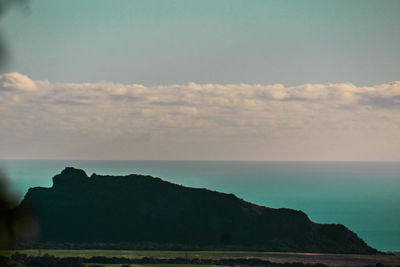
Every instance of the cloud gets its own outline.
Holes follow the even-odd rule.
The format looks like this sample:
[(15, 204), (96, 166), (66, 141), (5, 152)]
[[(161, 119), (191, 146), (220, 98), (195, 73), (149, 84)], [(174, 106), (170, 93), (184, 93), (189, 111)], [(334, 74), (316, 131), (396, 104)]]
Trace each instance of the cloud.
[(35, 91), (36, 89), (36, 84), (27, 76), (14, 72), (12, 73), (8, 73), (0, 75), (0, 91), (7, 90), (28, 91)]
[(374, 107), (394, 109), (400, 109), (400, 82), (392, 82), (385, 84), (381, 85), (364, 89), (364, 91), (358, 93), (360, 100), (360, 104), (366, 105)]
[[(215, 154), (218, 159), (302, 159), (299, 150), (318, 151), (313, 154), (318, 159), (330, 158), (341, 153), (352, 156), (348, 149), (356, 144), (364, 150), (364, 141), (371, 150), (369, 154), (378, 157), (380, 148), (392, 150), (390, 158), (400, 157), (400, 146), (393, 145), (391, 141), (400, 135), (400, 81), (365, 87), (347, 83), (327, 84), (308, 84), (296, 86), (249, 84), (198, 84), (194, 83), (152, 86), (104, 82), (92, 83), (53, 83), (46, 81), (33, 81), (27, 76), (16, 73), (0, 74), (0, 128), (0, 145), (6, 146), (8, 151), (15, 151), (15, 156), (25, 158), (26, 148), (38, 143), (38, 151), (49, 157), (75, 157), (75, 152), (88, 158), (111, 158), (104, 155), (118, 155), (123, 158), (136, 158), (136, 154), (148, 159), (175, 159), (179, 158), (206, 159)], [(243, 151), (246, 145), (260, 151)], [(62, 148), (55, 151), (53, 145)], [(337, 152), (330, 155), (329, 150)]]

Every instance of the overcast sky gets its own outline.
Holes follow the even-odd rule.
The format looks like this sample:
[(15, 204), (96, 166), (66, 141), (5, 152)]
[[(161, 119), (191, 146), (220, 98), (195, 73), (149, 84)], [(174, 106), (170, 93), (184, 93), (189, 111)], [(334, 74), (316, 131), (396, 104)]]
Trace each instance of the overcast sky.
[(32, 0), (29, 9), (14, 8), (0, 19), (0, 37), (7, 50), (8, 61), (0, 70), (0, 159), (139, 159), (162, 160), (273, 160), (400, 161), (400, 81), (400, 15), (400, 1), (299, 1), (237, 1), (231, 0), (221, 1), (84, 0)]

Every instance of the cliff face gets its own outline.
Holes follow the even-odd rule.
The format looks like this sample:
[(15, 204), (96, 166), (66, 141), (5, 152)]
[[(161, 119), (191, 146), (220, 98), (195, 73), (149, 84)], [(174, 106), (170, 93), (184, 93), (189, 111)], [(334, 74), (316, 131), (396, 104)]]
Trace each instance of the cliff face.
[(94, 174), (89, 178), (83, 170), (67, 168), (53, 178), (53, 186), (49, 188), (36, 187), (29, 190), (18, 209), (29, 207), (33, 210), (40, 227), (39, 241), (58, 243), (133, 243), (180, 244), (190, 247), (245, 249), (251, 250), (319, 252), (336, 253), (376, 253), (376, 250), (369, 247), (355, 234), (342, 225), (312, 223), (304, 212), (287, 209), (275, 209), (259, 206), (242, 200), (231, 194), (226, 194), (203, 189), (190, 188), (170, 183), (154, 177), (138, 175), (118, 176), (102, 176)]

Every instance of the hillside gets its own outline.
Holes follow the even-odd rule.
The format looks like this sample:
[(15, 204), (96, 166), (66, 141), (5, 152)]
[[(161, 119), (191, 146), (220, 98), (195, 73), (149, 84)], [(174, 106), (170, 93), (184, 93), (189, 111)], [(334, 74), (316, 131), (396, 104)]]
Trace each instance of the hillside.
[(173, 247), (253, 250), (372, 254), (377, 252), (344, 226), (335, 224), (318, 224), (311, 221), (304, 212), (288, 209), (274, 209), (256, 205), (240, 199), (234, 195), (211, 191), (206, 189), (189, 188), (164, 181), (159, 178), (140, 175), (116, 176), (105, 176), (94, 174), (88, 177), (84, 171), (69, 167), (53, 178), (52, 188), (35, 187), (30, 189), (21, 203), (15, 210), (19, 213), (30, 208), (32, 217), (36, 218), (40, 231), (36, 241), (43, 243), (61, 244), (65, 243), (82, 244), (104, 243), (109, 244), (138, 244), (144, 248), (154, 243), (159, 247)]

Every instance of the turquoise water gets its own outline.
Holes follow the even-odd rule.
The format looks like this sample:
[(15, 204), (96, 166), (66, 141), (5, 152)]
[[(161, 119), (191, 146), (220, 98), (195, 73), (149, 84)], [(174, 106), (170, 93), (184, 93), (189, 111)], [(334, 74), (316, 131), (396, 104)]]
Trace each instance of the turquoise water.
[(400, 163), (292, 162), (232, 162), (180, 161), (3, 161), (0, 165), (5, 173), (10, 177), (10, 184), (16, 195), (21, 199), (29, 187), (40, 186), (51, 186), (52, 182), (51, 178), (67, 166), (72, 166), (84, 169), (89, 176), (94, 172), (98, 174), (125, 174), (138, 173), (156, 176), (175, 183), (193, 187), (206, 188), (222, 192), (233, 193), (239, 197), (254, 203), (275, 208), (284, 207), (302, 210), (307, 213), (313, 221), (323, 223), (342, 223), (355, 232), (371, 246), (384, 251), (400, 251)]

